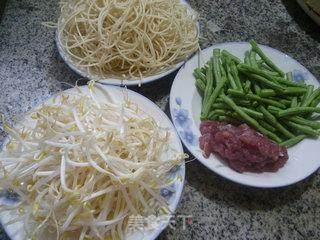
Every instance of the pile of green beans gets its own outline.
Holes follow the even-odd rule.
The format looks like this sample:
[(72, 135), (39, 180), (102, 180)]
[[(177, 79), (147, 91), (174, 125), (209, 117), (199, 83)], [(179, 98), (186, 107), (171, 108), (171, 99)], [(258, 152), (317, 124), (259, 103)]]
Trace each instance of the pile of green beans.
[(314, 86), (299, 82), (293, 82), (292, 72), (285, 73), (277, 66), (272, 61), (261, 49), (255, 41), (251, 40), (251, 50), (247, 52), (244, 61), (225, 50), (214, 49), (211, 59), (204, 66), (194, 69), (194, 75), (196, 80), (195, 84), (203, 98), (201, 116), (201, 120), (213, 120), (233, 122), (237, 123), (244, 122), (279, 144), (288, 147), (293, 146), (307, 137), (317, 138), (320, 133), (320, 123), (314, 119), (320, 112), (318, 105), (320, 102), (320, 89), (314, 89)]

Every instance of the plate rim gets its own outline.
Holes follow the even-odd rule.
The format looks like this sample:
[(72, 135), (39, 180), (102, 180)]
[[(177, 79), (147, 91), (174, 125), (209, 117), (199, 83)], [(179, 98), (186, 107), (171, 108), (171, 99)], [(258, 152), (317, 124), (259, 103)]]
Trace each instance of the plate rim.
[[(175, 139), (176, 137), (178, 151), (184, 154), (184, 151), (182, 143), (178, 133), (173, 123), (170, 119), (168, 115), (155, 103), (145, 96), (141, 94), (130, 89), (127, 89), (129, 98), (131, 93), (135, 97), (139, 98), (154, 107), (154, 108), (167, 122), (167, 124), (170, 128), (170, 132), (172, 132)], [(175, 195), (177, 196), (173, 199), (172, 206), (172, 213), (176, 213), (178, 206), (181, 201), (185, 183), (185, 174), (186, 176), (185, 161), (179, 166), (178, 171), (181, 175), (181, 182), (176, 190)], [(154, 240), (169, 226), (170, 219), (164, 223), (159, 224), (158, 228), (156, 230), (152, 231), (150, 237), (145, 239)], [(54, 94), (48, 98), (43, 100), (41, 103), (34, 106), (22, 116), (26, 117), (30, 111), (39, 107), (49, 101), (58, 94), (65, 92), (69, 92), (75, 91), (75, 87), (73, 88), (69, 88)], [(120, 90), (126, 89), (124, 87), (113, 85), (108, 85), (99, 83), (95, 83), (103, 88), (112, 88)], [(3, 229), (7, 236), (12, 240), (17, 240), (9, 234), (7, 230), (8, 226), (2, 226)], [(0, 151), (1, 153), (5, 144), (9, 137), (10, 136), (4, 138), (2, 147), (1, 147)], [(80, 89), (89, 87), (86, 85), (81, 85), (83, 86), (78, 86)], [(0, 225), (3, 217), (3, 214), (0, 214)]]
[[(295, 184), (304, 180), (309, 177), (320, 169), (320, 160), (317, 167), (317, 168), (308, 172), (301, 178), (291, 182), (287, 182), (279, 184), (267, 185), (269, 184), (261, 184), (263, 185), (247, 182), (241, 182), (228, 176), (230, 175), (219, 172), (214, 168), (209, 167), (208, 162), (203, 159), (198, 159), (193, 152), (194, 152), (189, 146), (186, 141), (181, 135), (179, 131), (177, 131), (180, 138), (183, 144), (194, 157), (202, 164), (208, 169), (214, 173), (232, 182), (245, 186), (264, 189), (279, 188), (289, 186)], [(300, 67), (306, 72), (315, 80), (320, 84), (316, 77), (305, 67), (300, 63), (288, 54), (284, 53), (279, 50), (263, 44), (258, 45), (261, 46), (272, 51), (274, 51), (282, 55), (287, 58), (288, 58)], [(173, 118), (174, 114), (173, 113), (174, 106), (173, 91), (174, 87), (177, 83), (177, 78), (181, 73), (184, 69), (184, 65), (178, 72), (173, 82), (170, 90), (169, 105), (171, 118), (174, 126), (177, 128), (176, 124)], [(250, 43), (245, 41), (231, 41), (229, 42), (224, 42), (213, 44), (200, 51), (202, 51), (228, 45), (239, 44), (243, 45), (250, 46)], [(184, 64), (186, 64), (193, 59), (198, 57), (198, 52)], [(197, 147), (202, 153), (202, 150), (197, 146)], [(202, 60), (201, 57), (200, 55), (200, 60)], [(205, 63), (200, 63), (203, 64)]]

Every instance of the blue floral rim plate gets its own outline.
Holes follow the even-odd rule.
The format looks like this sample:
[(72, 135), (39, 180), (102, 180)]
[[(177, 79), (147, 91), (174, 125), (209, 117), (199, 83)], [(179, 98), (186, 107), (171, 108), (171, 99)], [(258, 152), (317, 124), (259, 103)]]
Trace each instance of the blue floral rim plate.
[[(144, 115), (154, 118), (157, 123), (162, 127), (168, 129), (171, 135), (170, 142), (170, 146), (179, 152), (183, 152), (182, 144), (175, 129), (167, 115), (154, 103), (145, 97), (131, 90), (128, 90), (128, 96), (132, 102), (136, 103), (143, 112)], [(160, 194), (167, 200), (171, 214), (174, 213), (181, 198), (185, 177), (185, 167), (184, 163), (179, 166), (171, 170), (170, 174), (167, 178), (172, 179), (170, 186), (160, 189)], [(156, 239), (161, 232), (170, 224), (169, 218), (161, 221), (157, 221), (156, 224), (153, 224), (151, 229), (148, 228), (140, 230), (131, 234), (125, 239), (130, 240), (139, 240), (141, 239), (152, 240)], [(103, 90), (107, 90), (109, 95), (116, 101), (123, 101), (123, 88), (114, 86), (97, 84), (97, 90), (95, 90), (96, 98), (102, 100), (106, 98), (106, 94)], [(25, 239), (25, 234), (22, 223), (18, 222), (4, 227), (5, 231), (12, 240), (20, 240)], [(0, 191), (0, 204), (9, 205), (13, 205), (19, 203), (19, 196), (13, 192), (5, 191)], [(3, 225), (8, 222), (16, 216), (13, 212), (4, 211), (0, 213), (0, 221)], [(65, 91), (71, 94), (77, 91), (73, 88)], [(89, 93), (87, 86), (82, 86), (82, 91)], [(54, 98), (50, 98), (46, 103), (50, 102)], [(102, 88), (102, 91), (98, 90)]]
[[(249, 186), (268, 188), (286, 186), (297, 182), (307, 177), (317, 170), (320, 166), (320, 156), (317, 151), (320, 147), (320, 140), (307, 139), (292, 148), (288, 149), (289, 159), (285, 166), (275, 173), (262, 173), (258, 174), (252, 173), (238, 173), (227, 166), (219, 156), (212, 155), (207, 159), (202, 155), (202, 151), (199, 147), (199, 140), (200, 133), (199, 129), (200, 123), (201, 102), (202, 100), (194, 84), (195, 80), (193, 74), (193, 70), (198, 67), (199, 61), (201, 66), (207, 62), (212, 55), (212, 50), (215, 48), (224, 49), (244, 60), (245, 52), (251, 49), (250, 43), (245, 42), (232, 42), (214, 45), (203, 50), (188, 61), (179, 71), (173, 83), (170, 94), (170, 111), (173, 122), (181, 139), (188, 150), (204, 165), (214, 172), (232, 181)], [(275, 49), (266, 46), (260, 45), (262, 49), (273, 61), (277, 65), (286, 72), (292, 71), (294, 81), (304, 81), (309, 84), (319, 87), (319, 82), (308, 70), (295, 60), (289, 56)]]

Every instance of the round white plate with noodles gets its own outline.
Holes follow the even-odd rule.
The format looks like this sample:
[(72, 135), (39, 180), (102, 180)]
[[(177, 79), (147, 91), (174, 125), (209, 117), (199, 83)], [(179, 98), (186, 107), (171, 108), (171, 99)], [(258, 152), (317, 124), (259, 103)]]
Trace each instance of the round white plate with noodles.
[[(182, 154), (183, 150), (181, 142), (176, 132), (174, 127), (166, 114), (155, 104), (145, 97), (129, 89), (124, 95), (123, 88), (113, 86), (96, 84), (95, 93), (96, 98), (98, 101), (111, 98), (116, 102), (123, 102), (124, 98), (129, 99), (131, 103), (136, 104), (143, 113), (143, 115), (154, 119), (159, 126), (168, 130), (171, 136), (169, 142), (170, 146), (178, 152)], [(130, 240), (139, 240), (143, 239), (148, 240), (153, 240), (169, 225), (170, 217), (174, 216), (169, 214), (164, 218), (155, 218), (155, 215), (151, 215), (150, 217), (142, 218), (138, 216), (132, 216), (131, 221), (133, 232), (127, 235), (125, 239)], [(160, 194), (168, 201), (168, 208), (172, 214), (174, 214), (182, 194), (185, 176), (185, 165), (183, 163), (170, 172), (170, 179), (174, 179), (170, 184), (170, 190), (167, 188), (161, 188)], [(12, 240), (24, 240), (26, 235), (23, 228), (23, 223), (19, 222), (4, 227), (5, 231)], [(3, 191), (0, 195), (0, 204), (11, 205), (11, 206), (18, 203), (19, 199), (16, 195)], [(0, 211), (0, 220), (3, 225), (18, 216), (17, 215), (9, 212)], [(64, 92), (71, 95), (76, 92), (75, 87)], [(89, 93), (87, 85), (79, 88), (85, 93)], [(52, 97), (43, 104), (52, 103), (53, 99)], [(10, 140), (6, 139), (4, 145)], [(145, 224), (143, 229), (141, 224)], [(20, 127), (18, 123), (16, 127)]]
[[(167, 67), (163, 67), (163, 69), (153, 74), (149, 74), (145, 76), (131, 78), (125, 77), (114, 77), (114, 74), (109, 77), (102, 77), (98, 74), (94, 74), (90, 72), (88, 68), (82, 67), (78, 67), (77, 65), (70, 55), (66, 51), (63, 46), (59, 32), (59, 25), (58, 27), (55, 39), (59, 54), (68, 66), (75, 72), (83, 77), (88, 79), (97, 81), (104, 84), (117, 85), (125, 85), (130, 86), (139, 85), (151, 82), (162, 79), (166, 76), (172, 73), (178, 69), (187, 61), (190, 56), (189, 54), (185, 59), (181, 60), (183, 61), (173, 63), (172, 66)], [(181, 3), (186, 4), (191, 10), (191, 6), (184, 0), (181, 0)], [(197, 31), (199, 31), (199, 27), (197, 23)]]
[[(173, 122), (185, 146), (201, 163), (214, 172), (225, 178), (238, 183), (254, 187), (267, 188), (281, 187), (293, 184), (304, 179), (319, 169), (320, 165), (319, 156), (320, 140), (307, 138), (298, 144), (288, 149), (289, 158), (285, 165), (276, 172), (252, 173), (248, 172), (240, 173), (230, 168), (220, 157), (215, 154), (211, 154), (209, 158), (205, 158), (202, 151), (199, 146), (199, 137), (201, 136), (199, 128), (201, 123), (200, 117), (202, 102), (202, 98), (195, 85), (195, 80), (193, 74), (194, 69), (205, 64), (209, 60), (212, 55), (212, 50), (216, 48), (228, 51), (243, 60), (246, 52), (251, 48), (248, 42), (230, 42), (213, 45), (201, 51), (200, 58), (198, 54), (189, 60), (179, 71), (172, 85), (170, 96), (170, 111)], [(267, 46), (259, 45), (265, 54), (278, 66), (285, 72), (292, 71), (294, 81), (304, 81), (309, 84), (319, 87), (320, 85), (316, 78), (303, 66), (298, 62), (289, 56), (277, 50)]]

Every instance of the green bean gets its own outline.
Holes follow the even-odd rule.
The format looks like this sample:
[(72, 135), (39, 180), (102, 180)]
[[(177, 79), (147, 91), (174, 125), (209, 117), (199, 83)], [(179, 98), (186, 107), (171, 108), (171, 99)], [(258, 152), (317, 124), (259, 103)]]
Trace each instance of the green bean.
[(281, 86), (282, 90), (282, 91), (286, 89), (285, 88), (279, 84), (282, 84), (293, 87), (301, 87), (305, 88), (305, 85), (289, 81), (281, 77), (276, 76), (272, 75), (267, 71), (249, 66), (245, 64), (240, 64), (236, 67), (238, 67), (238, 70), (244, 72), (242, 73), (251, 74), (255, 74), (260, 76), (279, 86)]
[(293, 107), (297, 107), (298, 105), (298, 101), (296, 96), (294, 97), (293, 97), (290, 105), (291, 109)]
[(279, 73), (281, 77), (285, 75), (283, 71), (272, 62), (263, 52), (259, 47), (255, 40), (251, 40), (250, 43), (252, 47), (253, 51), (255, 51), (261, 58), (262, 59), (263, 59), (265, 63), (275, 71)]
[(262, 112), (268, 122), (281, 132), (283, 135), (289, 138), (291, 138), (295, 136), (289, 131), (279, 122), (277, 120), (265, 107), (261, 106), (258, 109)]
[(224, 68), (222, 63), (219, 62), (220, 70), (221, 74), (221, 78), (227, 78), (226, 72)]
[(254, 110), (244, 107), (240, 107), (242, 110), (250, 116), (254, 118), (261, 119), (265, 118), (264, 117), (264, 115), (260, 112), (258, 112)]
[(218, 115), (216, 113), (212, 112), (211, 111), (207, 118), (203, 118), (203, 119), (201, 117), (201, 120), (207, 120), (207, 119), (210, 120), (218, 120)]
[(288, 87), (284, 90), (283, 94), (290, 95), (301, 95), (307, 92), (307, 89), (306, 88), (298, 87)]
[(246, 52), (245, 54), (244, 63), (247, 65), (251, 66), (249, 55), (249, 52)]
[(221, 80), (221, 73), (219, 65), (220, 59), (220, 49), (214, 49), (213, 52), (213, 66), (214, 74), (214, 78), (216, 82), (216, 87), (218, 84)]
[(211, 109), (228, 109), (229, 108), (228, 105), (227, 106), (224, 102), (222, 103), (215, 103), (211, 105)]
[(251, 87), (251, 82), (248, 80), (247, 79), (243, 87), (245, 93), (248, 93)]
[(252, 103), (248, 100), (237, 99), (237, 104), (241, 106), (250, 107), (252, 107)]
[(292, 106), (291, 105), (291, 100), (283, 99), (281, 99), (280, 102), (281, 103), (287, 106), (288, 107)]
[(254, 51), (250, 51), (249, 55), (250, 63), (251, 66), (254, 67), (258, 68), (258, 66), (256, 58), (256, 52)]
[(273, 80), (279, 83), (287, 86), (296, 87), (301, 87), (306, 88), (306, 85), (303, 83), (292, 82), (287, 80), (287, 79), (280, 77), (275, 76), (274, 75)]
[(230, 67), (231, 73), (237, 86), (238, 90), (241, 90), (239, 91), (243, 92), (243, 90), (241, 82), (239, 77), (238, 70), (235, 64), (233, 63), (235, 62), (231, 62), (230, 65)]
[(258, 123), (263, 127), (272, 132), (274, 132), (277, 130), (275, 128), (265, 121), (263, 120), (258, 120)]
[(298, 124), (291, 121), (290, 121), (286, 123), (288, 125), (294, 129), (299, 131), (309, 136), (315, 137), (318, 136), (318, 132), (310, 127), (308, 126)]
[(229, 116), (221, 115), (222, 116), (217, 116), (217, 120), (219, 121), (230, 122), (236, 122), (237, 120)]
[(292, 82), (293, 80), (293, 73), (291, 72), (287, 72), (286, 74), (286, 78), (287, 80)]
[(320, 113), (320, 108), (316, 107), (293, 107), (295, 108), (290, 108), (283, 110), (279, 111), (278, 115), (279, 117), (283, 117), (291, 115), (298, 115), (307, 113), (311, 113), (315, 112)]
[(260, 95), (261, 88), (260, 88), (258, 84), (254, 84), (254, 88), (255, 94)]
[(279, 91), (282, 92), (286, 89), (285, 88), (277, 83), (274, 82), (269, 80), (268, 79), (256, 74), (248, 74), (248, 75), (250, 78), (250, 80), (253, 80), (262, 84), (263, 84), (268, 87), (275, 90), (275, 91)]
[(217, 115), (225, 115), (226, 111), (227, 110), (221, 109), (217, 109), (211, 112), (210, 113), (210, 114), (215, 113)]
[(297, 144), (302, 141), (302, 140), (306, 138), (306, 135), (299, 135), (297, 136), (292, 138), (286, 141), (282, 142), (278, 145), (283, 146), (284, 146), (288, 148), (289, 148)]
[(237, 57), (225, 50), (222, 50), (222, 55), (227, 58), (229, 58), (237, 64), (241, 63), (241, 60)]
[(203, 94), (204, 94), (206, 86), (205, 85), (201, 79), (196, 79), (196, 80), (195, 84), (198, 89), (202, 95)]
[(301, 106), (303, 107), (305, 106), (309, 106), (313, 100), (317, 98), (319, 95), (320, 97), (320, 88), (316, 89), (316, 90), (312, 92), (312, 94), (308, 97), (307, 98)]
[(226, 59), (227, 71), (227, 77), (230, 85), (232, 89), (237, 89), (237, 86), (231, 73), (230, 65), (231, 61), (231, 59), (227, 57)]
[(217, 87), (214, 89), (207, 102), (203, 104), (203, 112), (202, 112), (204, 117), (206, 117), (210, 110), (211, 106), (215, 101), (216, 99), (219, 95), (227, 80), (225, 77), (223, 77), (220, 79), (222, 80), (217, 83)]
[(249, 99), (255, 101), (270, 105), (277, 106), (277, 107), (285, 109), (286, 107), (285, 105), (279, 102), (269, 99), (265, 98), (261, 98), (260, 96), (249, 93), (250, 94), (245, 94), (237, 90), (229, 89), (228, 89), (227, 93), (231, 95), (236, 97)]
[(288, 118), (292, 121), (299, 124), (308, 126), (315, 129), (320, 129), (320, 122), (316, 121), (309, 120), (298, 116), (293, 116), (295, 117)]
[(257, 95), (252, 94), (248, 94), (245, 96), (249, 99), (253, 100), (266, 104), (275, 106), (281, 108), (285, 109), (286, 107), (285, 105), (280, 102), (275, 101), (271, 99), (263, 98), (262, 98)]
[(307, 88), (307, 90), (305, 94), (302, 99), (301, 104), (300, 106), (302, 107), (306, 107), (308, 102), (306, 101), (309, 99), (313, 92), (314, 86), (312, 85), (308, 85)]
[(223, 95), (222, 98), (225, 102), (227, 104), (246, 122), (253, 127), (263, 134), (269, 137), (273, 140), (279, 143), (283, 141), (275, 134), (262, 127), (256, 120), (252, 118), (247, 114), (239, 107), (235, 104), (233, 100), (227, 96)]
[(209, 100), (213, 87), (213, 77), (212, 73), (213, 63), (211, 60), (209, 63), (209, 67), (207, 68), (206, 79), (206, 87), (204, 92), (203, 109)]
[(202, 81), (206, 81), (206, 76), (202, 71), (200, 68), (196, 68), (194, 71), (194, 76), (197, 78), (201, 79)]
[(262, 97), (271, 97), (276, 95), (276, 92), (272, 89), (261, 89), (259, 96)]

